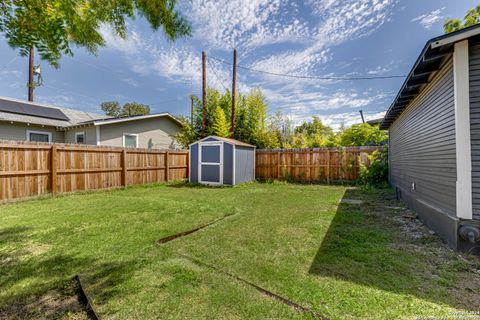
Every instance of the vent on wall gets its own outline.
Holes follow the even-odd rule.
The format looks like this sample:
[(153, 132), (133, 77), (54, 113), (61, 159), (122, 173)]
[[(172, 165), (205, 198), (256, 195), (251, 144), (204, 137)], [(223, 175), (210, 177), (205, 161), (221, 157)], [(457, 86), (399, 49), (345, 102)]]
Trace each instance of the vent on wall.
[(38, 117), (58, 120), (69, 121), (69, 119), (60, 109), (41, 106), (36, 105), (32, 104), (24, 103), (17, 101), (4, 100), (0, 100), (0, 111), (5, 112), (33, 116)]

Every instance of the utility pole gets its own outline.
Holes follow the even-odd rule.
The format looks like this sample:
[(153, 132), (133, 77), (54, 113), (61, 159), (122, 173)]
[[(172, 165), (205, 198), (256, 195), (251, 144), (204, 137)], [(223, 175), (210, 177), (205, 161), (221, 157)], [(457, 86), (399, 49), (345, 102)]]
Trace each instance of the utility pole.
[(232, 98), (231, 117), (231, 132), (232, 136), (234, 135), (235, 125), (235, 106), (236, 86), (236, 75), (237, 55), (237, 51), (238, 50), (234, 49), (233, 56), (233, 70), (232, 89)]
[(191, 126), (193, 129), (194, 122), (193, 118), (194, 108), (194, 98), (193, 94), (190, 96), (191, 100)]
[(202, 51), (202, 125), (201, 134), (203, 138), (205, 134), (206, 118), (206, 55), (205, 51)]
[(33, 98), (34, 86), (35, 86), (34, 81), (34, 50), (33, 46), (31, 48), (30, 46), (29, 57), (28, 84), (28, 101), (33, 102)]
[(359, 110), (362, 120), (362, 123), (365, 123), (364, 114), (363, 116), (363, 111), (361, 110)]

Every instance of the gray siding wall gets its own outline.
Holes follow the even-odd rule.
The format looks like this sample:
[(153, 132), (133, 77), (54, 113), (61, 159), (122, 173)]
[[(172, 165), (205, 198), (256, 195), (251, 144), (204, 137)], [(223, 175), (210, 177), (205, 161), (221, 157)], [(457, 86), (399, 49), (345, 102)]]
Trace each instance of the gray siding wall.
[(101, 145), (123, 147), (123, 133), (138, 134), (138, 148), (159, 149), (164, 149), (175, 148), (177, 144), (175, 143), (174, 135), (180, 132), (181, 128), (179, 124), (169, 118), (163, 117), (165, 118), (155, 118), (140, 120), (124, 122), (113, 124), (102, 125), (100, 128), (100, 137)]
[(469, 65), (470, 81), (470, 103), (471, 139), (472, 171), (472, 192), (473, 218), (476, 220), (480, 220), (480, 43), (474, 43), (470, 42), (470, 57)]
[(199, 182), (198, 175), (198, 160), (199, 162), (198, 155), (198, 151), (199, 147), (198, 143), (196, 143), (190, 146), (190, 152), (189, 156), (190, 162), (190, 182), (194, 183), (198, 183)]
[(254, 165), (255, 149), (248, 147), (242, 147), (237, 145), (235, 148), (235, 184), (240, 184), (238, 183), (253, 181), (255, 178), (254, 169)]
[(16, 123), (12, 124), (8, 122), (0, 122), (0, 139), (5, 140), (9, 140), (26, 141), (26, 134), (27, 130), (38, 131), (43, 131), (51, 133), (53, 142), (64, 143), (64, 131), (58, 131), (54, 128), (50, 127), (44, 127), (36, 125), (31, 125), (29, 126), (25, 124)]
[[(392, 186), (399, 188), (411, 201), (416, 201), (433, 208), (438, 212), (456, 217), (456, 156), (454, 102), (453, 61), (451, 58), (434, 77), (420, 95), (415, 98), (390, 128), (390, 177)], [(417, 187), (412, 191), (412, 183)]]
[(65, 131), (65, 143), (76, 143), (75, 137), (75, 133), (85, 132), (85, 144), (94, 145), (96, 145), (97, 141), (96, 132), (96, 127), (94, 126), (91, 126), (87, 127), (81, 128)]
[(233, 185), (233, 165), (234, 149), (233, 145), (228, 143), (224, 143), (224, 147), (223, 154), (224, 158), (223, 165), (223, 182), (224, 184)]

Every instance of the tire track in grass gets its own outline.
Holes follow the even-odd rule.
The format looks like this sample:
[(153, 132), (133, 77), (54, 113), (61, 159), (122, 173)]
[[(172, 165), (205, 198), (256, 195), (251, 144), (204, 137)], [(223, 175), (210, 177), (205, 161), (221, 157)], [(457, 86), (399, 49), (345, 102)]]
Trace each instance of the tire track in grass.
[(90, 319), (94, 320), (98, 320), (100, 319), (97, 314), (94, 308), (91, 300), (86, 293), (86, 292), (83, 287), (82, 282), (79, 275), (75, 275), (74, 279), (77, 285), (77, 293), (79, 297), (80, 302), (84, 305), (85, 305), (87, 314)]
[(212, 221), (208, 223), (195, 228), (190, 230), (181, 232), (176, 234), (164, 237), (156, 241), (157, 245), (161, 245), (174, 240), (178, 238), (186, 236), (213, 225), (223, 220), (236, 214), (237, 213), (231, 213), (219, 218)]
[(182, 257), (200, 266), (208, 268), (225, 275), (235, 280), (245, 284), (255, 289), (261, 293), (282, 303), (291, 307), (297, 311), (302, 313), (309, 314), (317, 319), (324, 320), (329, 320), (329, 318), (308, 307), (303, 306), (297, 303), (277, 294), (257, 285), (247, 280), (228, 272), (221, 269), (213, 265), (208, 264), (190, 256), (178, 253)]

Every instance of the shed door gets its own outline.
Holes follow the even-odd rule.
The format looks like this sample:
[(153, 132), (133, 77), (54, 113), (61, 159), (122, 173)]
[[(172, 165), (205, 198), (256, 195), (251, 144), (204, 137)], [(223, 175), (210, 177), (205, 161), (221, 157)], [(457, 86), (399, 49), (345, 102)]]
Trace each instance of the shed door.
[(203, 183), (214, 184), (222, 184), (223, 178), (223, 142), (204, 142), (199, 144), (199, 181)]

